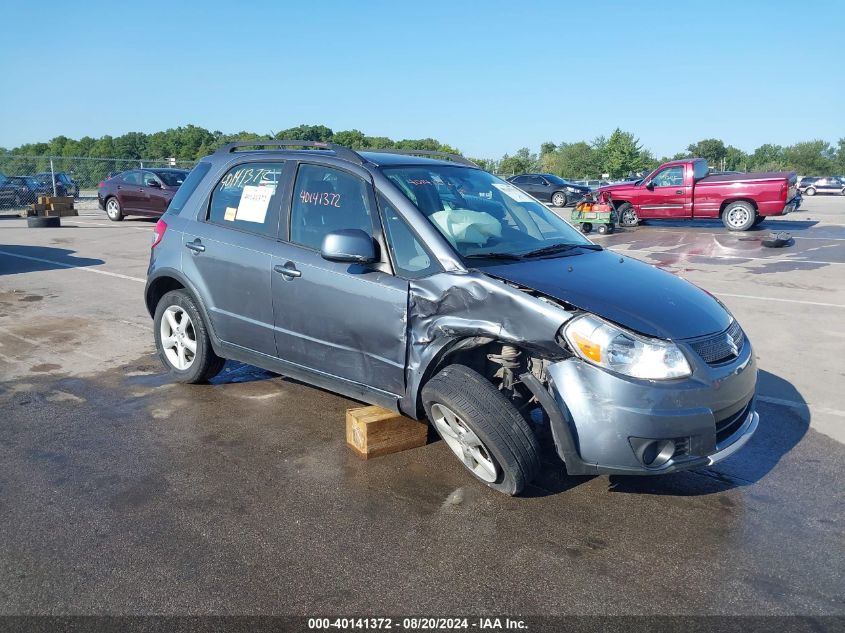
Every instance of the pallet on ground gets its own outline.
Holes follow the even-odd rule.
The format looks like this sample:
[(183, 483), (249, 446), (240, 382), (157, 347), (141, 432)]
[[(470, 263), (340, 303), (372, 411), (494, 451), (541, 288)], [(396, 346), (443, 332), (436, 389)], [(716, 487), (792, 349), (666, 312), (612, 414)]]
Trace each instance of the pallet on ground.
[(361, 458), (367, 459), (426, 445), (429, 425), (406, 417), (398, 413), (376, 406), (366, 406), (357, 408), (348, 409), (346, 413), (346, 438), (348, 446)]

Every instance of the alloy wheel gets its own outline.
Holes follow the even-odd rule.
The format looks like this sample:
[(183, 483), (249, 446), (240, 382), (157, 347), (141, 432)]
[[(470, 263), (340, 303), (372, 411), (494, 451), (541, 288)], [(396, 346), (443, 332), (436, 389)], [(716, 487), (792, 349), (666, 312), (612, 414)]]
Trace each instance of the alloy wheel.
[(113, 197), (107, 201), (106, 207), (107, 215), (111, 218), (117, 218), (120, 214), (120, 210), (118, 202)]
[(431, 405), (431, 414), (433, 423), (448, 446), (468, 469), (485, 482), (491, 483), (496, 481), (498, 477), (498, 469), (488, 449), (480, 439), (456, 413), (444, 405), (438, 403)]
[(163, 313), (160, 326), (160, 338), (162, 347), (167, 358), (173, 367), (181, 371), (187, 370), (192, 364), (196, 356), (197, 346), (196, 334), (190, 317), (184, 308), (177, 305), (171, 305)]

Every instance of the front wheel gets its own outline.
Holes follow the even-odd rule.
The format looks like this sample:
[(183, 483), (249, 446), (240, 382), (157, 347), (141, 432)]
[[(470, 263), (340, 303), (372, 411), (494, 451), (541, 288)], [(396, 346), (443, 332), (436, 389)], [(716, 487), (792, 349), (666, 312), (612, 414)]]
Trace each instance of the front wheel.
[(563, 192), (555, 192), (551, 198), (552, 205), (556, 207), (565, 207), (568, 203), (567, 195)]
[(113, 221), (122, 221), (124, 217), (119, 201), (116, 197), (110, 197), (106, 202), (106, 212), (109, 219)]
[(509, 400), (489, 381), (473, 370), (463, 365), (450, 365), (439, 372), (423, 388), (422, 397), (427, 416), (448, 447), (474, 477), (493, 489), (508, 495), (517, 495), (533, 480), (540, 470), (540, 446), (533, 432), (526, 421)]
[(805, 190), (804, 194), (808, 196), (812, 196), (816, 195), (816, 189), (812, 187), (810, 187)]
[(175, 290), (167, 293), (161, 298), (157, 306), (154, 319), (154, 332), (157, 351), (162, 362), (177, 382), (192, 384), (206, 382), (221, 370), (225, 361), (214, 353), (206, 325), (192, 297), (185, 290)]
[(724, 225), (731, 231), (745, 231), (751, 228), (754, 224), (756, 216), (756, 211), (750, 203), (742, 201), (738, 201), (729, 204), (724, 210), (722, 214), (722, 220)]
[(593, 227), (592, 228), (592, 223), (586, 222), (580, 224), (580, 229), (582, 233), (587, 234), (591, 232)]
[(617, 210), (620, 225), (628, 227), (634, 227), (638, 225), (639, 219), (635, 209), (631, 204), (626, 202), (620, 205)]

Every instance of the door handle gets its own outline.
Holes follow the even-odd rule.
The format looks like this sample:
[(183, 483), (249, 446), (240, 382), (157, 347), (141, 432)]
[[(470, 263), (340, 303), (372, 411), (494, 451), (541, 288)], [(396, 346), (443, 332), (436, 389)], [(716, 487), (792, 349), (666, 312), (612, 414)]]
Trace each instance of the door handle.
[(292, 267), (288, 267), (287, 265), (274, 265), (274, 271), (283, 275), (290, 278), (296, 278), (301, 277), (302, 272)]
[(676, 190), (675, 193), (677, 195), (683, 195), (683, 190)]
[(201, 243), (199, 239), (195, 239), (193, 242), (189, 242), (185, 244), (186, 248), (194, 252), (195, 254), (200, 253), (205, 251), (205, 246)]

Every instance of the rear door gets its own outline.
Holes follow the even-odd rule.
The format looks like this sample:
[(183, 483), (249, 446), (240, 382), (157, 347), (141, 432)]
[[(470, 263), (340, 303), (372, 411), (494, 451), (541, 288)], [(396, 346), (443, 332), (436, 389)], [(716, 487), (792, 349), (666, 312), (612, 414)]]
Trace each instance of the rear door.
[(280, 358), (323, 374), (368, 387), (381, 393), (386, 405), (395, 404), (396, 397), (404, 393), (408, 281), (391, 274), (387, 253), (381, 253), (382, 260), (374, 265), (329, 262), (320, 256), (322, 239), (328, 232), (344, 229), (360, 229), (375, 237), (381, 234), (372, 185), (359, 174), (332, 166), (304, 162), (299, 164), (292, 194), (289, 216), (289, 241), (279, 243), (272, 259), (272, 288), (276, 343)]
[(639, 206), (638, 215), (642, 218), (677, 218), (692, 217), (692, 172), (685, 177), (686, 166), (680, 165), (673, 165), (665, 168), (656, 173), (641, 189), (639, 193)]
[(206, 205), (183, 236), (182, 268), (188, 278), (194, 280), (205, 300), (216, 336), (225, 342), (272, 357), (276, 357), (271, 290), (271, 261), (277, 239), (281, 201), (285, 194), (282, 174), (287, 165), (282, 161), (245, 161), (232, 166), (216, 184)]

